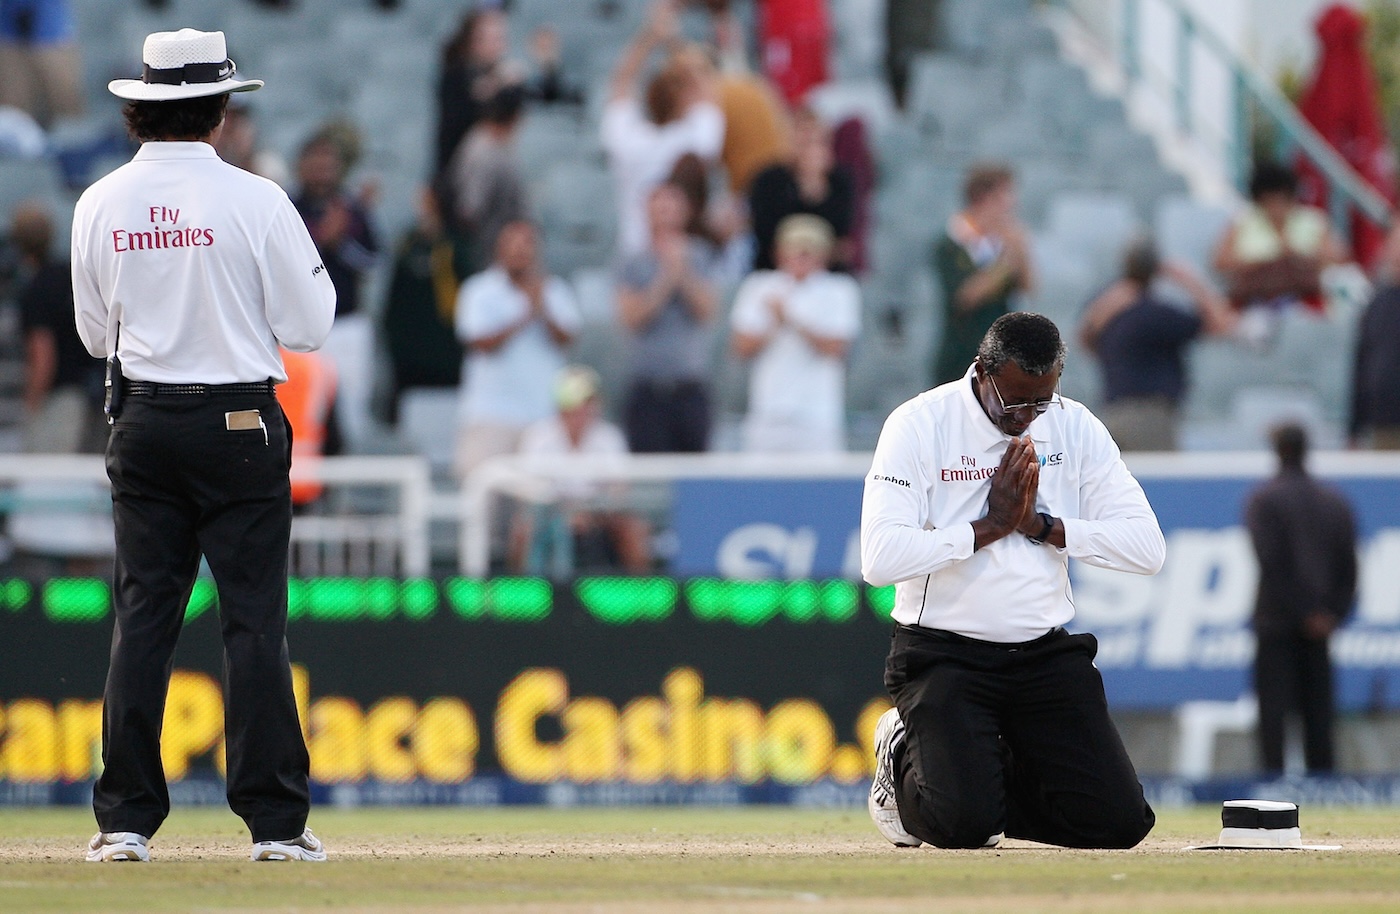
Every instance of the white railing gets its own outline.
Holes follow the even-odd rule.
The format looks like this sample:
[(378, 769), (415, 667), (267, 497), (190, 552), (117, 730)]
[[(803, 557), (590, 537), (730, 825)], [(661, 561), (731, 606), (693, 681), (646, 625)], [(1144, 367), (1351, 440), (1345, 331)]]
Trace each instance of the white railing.
[(1234, 8), (1189, 0), (1047, 0), (1047, 6), (1068, 12), (1076, 29), (1097, 48), (1098, 55), (1112, 62), (1114, 88), (1123, 95), (1139, 125), (1160, 138), (1175, 141), (1223, 174), (1241, 195), (1246, 191), (1250, 170), (1252, 132), (1257, 124), (1267, 125), (1277, 136), (1276, 156), (1285, 161), (1299, 154), (1319, 169), (1328, 188), (1328, 204), (1334, 222), (1345, 237), (1351, 237), (1351, 211), (1382, 227), (1388, 224), (1391, 205), (1310, 125), (1277, 86), (1224, 38), (1220, 27), (1230, 20)]
[[(429, 465), (423, 458), (408, 456), (326, 457), (316, 464), (314, 474), (300, 469), (293, 472), (293, 480), (315, 479), (329, 486), (382, 487), (396, 491), (391, 511), (366, 515), (341, 514), (299, 515), (293, 519), (292, 540), (294, 567), (299, 574), (376, 574), (427, 575), (430, 564), (428, 525), (431, 486)], [(83, 530), (82, 553), (101, 552), (102, 525), (110, 531), (110, 504), (99, 514), (91, 491), (108, 487), (104, 457), (97, 455), (54, 455), (0, 454), (0, 487), (14, 487), (5, 499), (10, 513), (43, 514), (48, 520), (75, 520), (77, 525), (60, 523), (58, 537), (69, 537), (75, 528)]]
[[(413, 456), (324, 457), (315, 466), (314, 473), (294, 469), (292, 480), (314, 479), (329, 486), (376, 486), (396, 489), (396, 511), (381, 515), (301, 515), (293, 518), (292, 538), (294, 559), (301, 554), (305, 573), (332, 574), (364, 574), (359, 569), (368, 567), (370, 573), (399, 573), (405, 576), (427, 575), (430, 565), (429, 533), (430, 469), (427, 460)], [(319, 546), (322, 550), (317, 569), (308, 546)]]
[[(457, 523), (457, 571), (473, 578), (489, 574), (500, 497), (546, 506), (556, 502), (561, 483), (667, 484), (682, 480), (712, 479), (861, 479), (870, 468), (871, 454), (858, 452), (829, 455), (785, 455), (714, 453), (688, 455), (560, 456), (501, 456), (485, 462), (458, 493), (433, 494), (428, 460), (414, 456), (333, 457), (321, 460), (315, 477), (332, 489), (328, 496), (334, 506), (336, 488), (381, 487), (395, 491), (384, 512), (300, 515), (293, 520), (293, 557), (296, 574), (418, 576), (430, 574), (429, 522), (436, 520)], [(77, 520), (86, 541), (102, 535), (101, 522), (110, 530), (109, 504), (105, 518), (97, 510), (107, 484), (102, 456), (0, 454), (0, 511), (13, 514), (29, 511), (61, 516), (65, 511)], [(1208, 476), (1259, 477), (1271, 474), (1275, 458), (1265, 451), (1237, 453), (1203, 452), (1125, 455), (1130, 468), (1139, 475), (1168, 478)], [(1309, 466), (1323, 476), (1400, 475), (1400, 455), (1380, 452), (1317, 452)]]
[(534, 504), (550, 504), (557, 499), (558, 483), (662, 483), (685, 479), (779, 479), (862, 478), (872, 462), (870, 453), (845, 453), (824, 455), (790, 454), (707, 453), (691, 454), (550, 457), (506, 455), (484, 462), (472, 475), (462, 492), (459, 569), (466, 576), (485, 576), (489, 568), (496, 496), (503, 495)]

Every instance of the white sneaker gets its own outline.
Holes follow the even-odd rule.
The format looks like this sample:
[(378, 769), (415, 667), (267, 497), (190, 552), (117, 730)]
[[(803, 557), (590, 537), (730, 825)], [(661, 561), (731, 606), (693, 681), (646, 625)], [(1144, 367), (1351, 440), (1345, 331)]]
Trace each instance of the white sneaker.
[(989, 837), (982, 847), (987, 848), (996, 848), (1005, 837), (1004, 833), (998, 833)]
[(254, 842), (251, 861), (298, 861), (321, 862), (327, 860), (327, 854), (321, 841), (307, 828), (299, 837), (283, 840)]
[(874, 749), (876, 768), (868, 796), (868, 810), (880, 834), (897, 847), (919, 847), (923, 842), (906, 831), (899, 817), (892, 760), (895, 746), (904, 740), (905, 728), (896, 708), (891, 708), (881, 716), (874, 733)]
[(89, 862), (149, 862), (148, 838), (139, 834), (129, 832), (99, 833), (90, 840), (85, 858)]

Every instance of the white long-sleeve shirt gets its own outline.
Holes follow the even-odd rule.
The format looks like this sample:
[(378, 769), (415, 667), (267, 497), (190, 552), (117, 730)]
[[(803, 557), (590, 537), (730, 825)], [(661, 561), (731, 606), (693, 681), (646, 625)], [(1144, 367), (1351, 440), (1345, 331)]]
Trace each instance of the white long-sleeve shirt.
[(923, 393), (898, 407), (885, 422), (865, 484), (861, 525), (862, 574), (874, 586), (897, 585), (892, 618), (901, 623), (955, 632), (972, 638), (1005, 643), (1030, 641), (1069, 621), (1075, 614), (1067, 567), (1071, 557), (1096, 566), (1142, 574), (1156, 574), (1165, 559), (1165, 541), (1152, 508), (1103, 424), (1080, 403), (1068, 399), (1039, 416), (1028, 429), (1041, 464), (1036, 509), (1062, 519), (1067, 546), (1036, 545), (1017, 531), (974, 552), (973, 521), (985, 516), (992, 478), (1011, 439), (993, 425), (973, 394), (970, 371), (961, 379)]
[(297, 352), (316, 349), (325, 341), (334, 319), (335, 291), (301, 217), (280, 186), (219, 160), (212, 146), (202, 142), (145, 142), (131, 161), (93, 184), (80, 198), (74, 212), (71, 254), (77, 330), (90, 354), (104, 358), (119, 341), (123, 373), (128, 379), (170, 383), (237, 383), (287, 379), (277, 345)]
[(618, 250), (623, 258), (646, 251), (648, 242), (647, 199), (652, 190), (666, 179), (678, 160), (687, 153), (694, 153), (703, 160), (712, 161), (718, 157), (723, 145), (725, 122), (721, 109), (712, 102), (702, 101), (691, 105), (681, 117), (661, 126), (650, 121), (637, 97), (621, 97), (609, 101), (602, 112), (601, 137), (614, 176), (618, 205)]
[[(754, 360), (750, 372), (748, 421), (759, 423), (783, 423), (816, 430), (844, 429), (845, 359), (816, 352), (801, 334), (800, 329), (828, 339), (853, 340), (859, 332), (861, 304), (859, 286), (851, 277), (821, 270), (799, 281), (785, 271), (756, 271), (747, 277), (736, 291), (730, 324), (736, 332), (753, 336), (772, 336), (769, 342)], [(784, 325), (776, 326), (771, 302), (774, 298), (782, 302)]]

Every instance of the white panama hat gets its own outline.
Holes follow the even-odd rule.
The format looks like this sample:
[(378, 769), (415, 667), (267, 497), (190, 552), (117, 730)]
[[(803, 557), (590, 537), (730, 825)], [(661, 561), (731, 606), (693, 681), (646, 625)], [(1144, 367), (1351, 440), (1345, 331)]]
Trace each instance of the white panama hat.
[(1249, 799), (1226, 801), (1222, 809), (1222, 830), (1216, 844), (1190, 847), (1186, 850), (1214, 850), (1233, 849), (1266, 850), (1338, 850), (1340, 845), (1306, 845), (1302, 842), (1297, 804), (1289, 802)]
[(169, 101), (217, 95), (232, 92), (252, 91), (263, 86), (263, 80), (236, 80), (236, 66), (227, 56), (225, 36), (222, 31), (207, 32), (186, 28), (173, 32), (155, 32), (146, 37), (143, 47), (143, 73), (140, 79), (120, 79), (109, 81), (108, 90), (120, 98), (137, 101)]

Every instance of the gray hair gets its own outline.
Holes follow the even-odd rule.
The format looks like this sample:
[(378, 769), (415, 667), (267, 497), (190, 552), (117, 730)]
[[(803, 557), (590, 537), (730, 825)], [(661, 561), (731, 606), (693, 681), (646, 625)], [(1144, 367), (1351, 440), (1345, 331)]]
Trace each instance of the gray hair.
[(1058, 329), (1052, 320), (1038, 313), (1017, 311), (1008, 313), (998, 318), (984, 336), (979, 346), (977, 359), (986, 372), (995, 375), (1008, 363), (1013, 363), (1029, 375), (1038, 377), (1063, 370), (1067, 349)]

